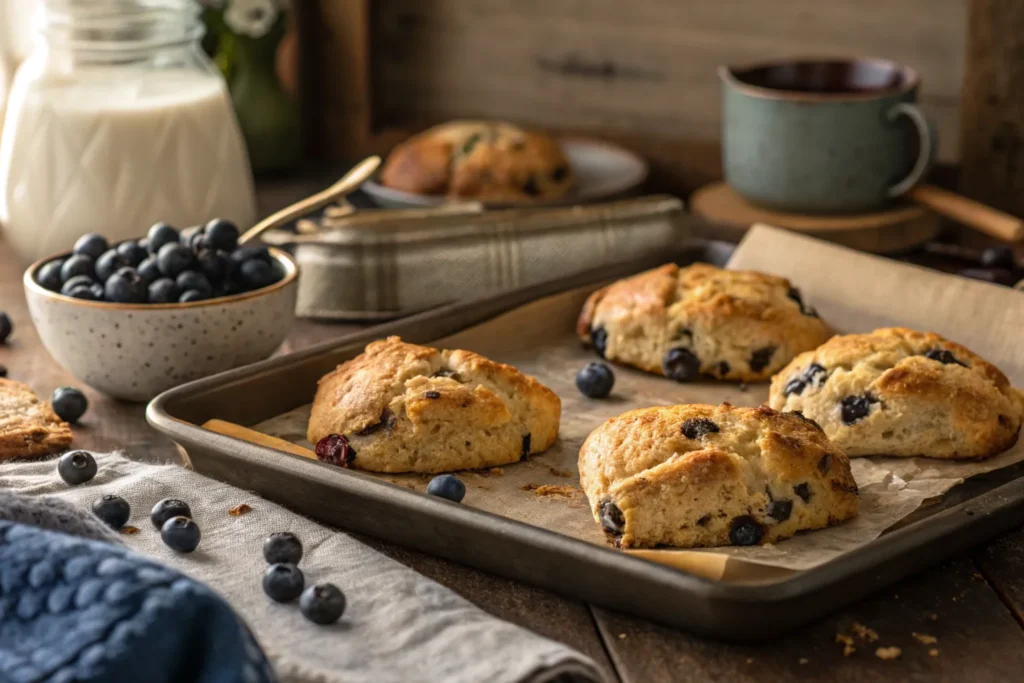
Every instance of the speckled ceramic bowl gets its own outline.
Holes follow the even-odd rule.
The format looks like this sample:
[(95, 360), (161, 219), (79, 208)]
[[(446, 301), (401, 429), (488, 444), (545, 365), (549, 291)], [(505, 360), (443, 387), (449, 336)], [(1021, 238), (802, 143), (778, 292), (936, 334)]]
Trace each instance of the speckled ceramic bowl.
[(43, 264), (59, 256), (49, 257), (30, 266), (23, 278), (31, 318), (48, 352), (68, 371), (83, 382), (108, 395), (132, 401), (147, 401), (168, 388), (199, 378), (264, 359), (272, 354), (287, 336), (294, 318), (298, 273), (297, 265), (287, 253), (271, 248), (271, 253), (286, 275), (274, 285), (237, 295), (181, 304), (124, 304), (78, 300), (45, 289), (35, 281), (36, 272)]

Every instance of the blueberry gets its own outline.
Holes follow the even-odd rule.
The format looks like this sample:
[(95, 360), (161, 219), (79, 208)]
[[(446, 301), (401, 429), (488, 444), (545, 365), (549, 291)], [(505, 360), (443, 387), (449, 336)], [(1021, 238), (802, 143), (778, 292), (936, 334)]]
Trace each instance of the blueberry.
[(276, 602), (288, 602), (300, 596), (304, 587), (304, 578), (303, 574), (296, 565), (287, 563), (278, 563), (272, 565), (265, 571), (262, 584), (265, 594)]
[(207, 223), (204, 229), (206, 247), (224, 251), (230, 251), (236, 248), (239, 236), (239, 230), (234, 224), (226, 220), (217, 218)]
[(146, 249), (140, 247), (138, 243), (132, 240), (128, 240), (119, 244), (116, 249), (117, 253), (127, 262), (127, 265), (134, 267), (138, 266), (142, 261), (148, 257), (148, 253)]
[(6, 312), (0, 312), (0, 344), (6, 343), (13, 330), (13, 324), (9, 316)]
[(841, 404), (841, 417), (844, 424), (850, 425), (865, 417), (869, 414), (871, 407), (874, 403), (878, 403), (878, 399), (869, 394), (865, 394), (861, 396), (848, 396), (842, 399)]
[(42, 266), (37, 273), (36, 278), (36, 282), (41, 286), (50, 291), (60, 291), (62, 282), (61, 273), (61, 268), (64, 262), (61, 258), (47, 263)]
[(176, 516), (167, 520), (161, 528), (161, 539), (171, 549), (181, 553), (192, 553), (198, 546), (201, 539), (201, 533), (199, 527), (190, 517), (182, 516)]
[(92, 455), (85, 451), (78, 450), (64, 454), (58, 461), (57, 468), (58, 474), (65, 483), (73, 486), (85, 483), (94, 478), (98, 469), (97, 463)]
[(828, 371), (822, 366), (816, 363), (811, 363), (803, 372), (790, 378), (783, 390), (784, 395), (787, 396), (794, 394), (800, 395), (809, 386), (815, 387), (815, 384), (819, 386), (828, 378)]
[(811, 491), (808, 483), (804, 482), (793, 486), (794, 493), (802, 499), (806, 504), (811, 499), (812, 495), (812, 491)]
[(100, 301), (105, 300), (105, 293), (104, 286), (98, 283), (94, 283), (89, 287), (95, 300)]
[(600, 506), (599, 513), (600, 522), (603, 529), (608, 532), (616, 535), (620, 535), (624, 532), (625, 522), (624, 515), (619, 507), (610, 501), (606, 501)]
[(335, 623), (343, 615), (346, 605), (346, 599), (342, 591), (332, 584), (328, 583), (322, 583), (311, 586), (302, 592), (299, 603), (301, 613), (308, 619), (316, 624), (325, 625)]
[(148, 250), (150, 254), (157, 254), (162, 247), (166, 244), (177, 243), (179, 239), (178, 231), (167, 223), (159, 222), (150, 227), (147, 233), (148, 243)]
[(1015, 266), (1014, 250), (1010, 247), (1005, 245), (1001, 245), (986, 248), (982, 252), (980, 258), (980, 262), (983, 267), (990, 268), (1000, 268), (1013, 269)]
[(925, 357), (943, 364), (956, 364), (964, 367), (968, 367), (967, 365), (956, 358), (949, 350), (936, 348), (938, 349), (932, 349), (924, 353)]
[(699, 440), (704, 436), (710, 433), (716, 433), (720, 431), (718, 425), (708, 418), (693, 418), (685, 420), (681, 427), (681, 433), (687, 438), (693, 440)]
[(779, 522), (784, 522), (790, 518), (793, 504), (791, 500), (784, 499), (772, 501), (768, 504), (766, 511), (767, 516)]
[(142, 249), (146, 251), (147, 255), (149, 254), (149, 241), (148, 237), (143, 237), (138, 240), (137, 243)]
[(142, 278), (148, 285), (163, 277), (158, 265), (155, 257), (150, 256), (146, 258), (138, 264), (137, 271)]
[(345, 436), (337, 434), (332, 434), (321, 439), (316, 445), (315, 450), (318, 460), (327, 463), (343, 467), (350, 467), (356, 456), (356, 451), (351, 446)]
[(94, 261), (98, 259), (101, 255), (109, 249), (109, 245), (106, 239), (101, 235), (94, 233), (90, 233), (82, 236), (77, 240), (73, 248), (74, 255), (84, 255), (89, 257)]
[(590, 335), (591, 343), (598, 355), (603, 358), (606, 358), (607, 338), (607, 331), (602, 327), (595, 328), (592, 328)]
[(522, 437), (521, 446), (521, 454), (520, 461), (526, 461), (531, 452), (531, 445), (532, 437), (531, 433), (527, 433)]
[(178, 303), (188, 303), (202, 301), (209, 298), (201, 292), (197, 290), (187, 290), (180, 295), (178, 299)]
[(665, 376), (680, 382), (694, 379), (698, 377), (701, 363), (699, 358), (691, 351), (685, 348), (675, 348), (669, 350), (665, 355), (663, 361), (663, 369)]
[(166, 522), (174, 517), (184, 517), (191, 518), (192, 514), (189, 505), (182, 500), (169, 498), (159, 501), (152, 509), (150, 515), (151, 521), (156, 529), (161, 530)]
[(777, 349), (777, 346), (768, 346), (752, 352), (749, 362), (750, 369), (754, 372), (760, 372), (766, 368), (770, 364), (772, 357)]
[(148, 288), (146, 283), (134, 268), (126, 267), (120, 269), (105, 282), (104, 293), (106, 300), (117, 303), (132, 304), (146, 303), (148, 296)]
[(100, 256), (95, 265), (95, 273), (98, 280), (104, 282), (114, 274), (119, 269), (130, 265), (116, 249), (111, 249)]
[(97, 289), (99, 286), (95, 283), (92, 285), (80, 285), (70, 289), (65, 296), (83, 300), (97, 301), (102, 300), (102, 292)]
[(202, 233), (202, 226), (191, 226), (180, 231), (179, 236), (179, 243), (184, 246), (190, 247), (194, 237)]
[(812, 317), (819, 317), (815, 309), (811, 306), (804, 303), (800, 291), (796, 288), (791, 287), (787, 293), (788, 297), (798, 304), (802, 314)]
[(266, 539), (263, 546), (263, 553), (266, 560), (269, 564), (287, 563), (297, 565), (303, 556), (303, 548), (299, 539), (292, 532), (279, 532), (273, 534)]
[(179, 301), (180, 291), (175, 282), (169, 278), (160, 278), (148, 286), (148, 299), (149, 303), (158, 304), (177, 303)]
[(93, 503), (92, 508), (93, 513), (102, 521), (115, 530), (120, 530), (128, 521), (130, 517), (130, 506), (124, 499), (116, 495), (108, 494), (102, 497)]
[(240, 270), (240, 278), (242, 283), (250, 290), (259, 289), (270, 285), (277, 281), (277, 277), (272, 266), (264, 261), (259, 259), (251, 259), (242, 263)]
[(178, 275), (175, 282), (181, 291), (186, 292), (193, 290), (201, 293), (204, 299), (209, 298), (213, 292), (212, 286), (205, 275), (195, 270), (186, 270)]
[(444, 474), (432, 478), (428, 484), (426, 491), (428, 495), (443, 498), (457, 503), (462, 501), (466, 492), (465, 484), (457, 477), (451, 474)]
[(187, 247), (180, 244), (164, 244), (158, 253), (157, 258), (158, 266), (162, 274), (168, 277), (175, 278), (181, 273), (193, 267), (195, 263), (195, 257), (192, 251)]
[(71, 423), (77, 422), (84, 414), (88, 407), (88, 400), (79, 389), (71, 387), (59, 387), (53, 392), (51, 400), (53, 410), (61, 420)]
[(211, 283), (218, 283), (224, 280), (228, 272), (228, 261), (226, 256), (221, 252), (207, 248), (200, 251), (196, 257), (199, 270)]
[(268, 265), (272, 263), (272, 259), (266, 247), (248, 246), (241, 246), (230, 253), (229, 260), (234, 266), (239, 267), (245, 262), (254, 259), (265, 261)]
[(70, 292), (75, 289), (83, 286), (87, 288), (95, 282), (89, 275), (77, 275), (65, 282), (61, 288), (60, 292), (61, 294), (70, 296)]
[(598, 399), (607, 397), (612, 390), (615, 380), (614, 373), (606, 364), (597, 362), (590, 362), (576, 374), (576, 385), (579, 391), (588, 397)]
[(61, 267), (61, 278), (65, 283), (72, 278), (79, 275), (85, 275), (91, 278), (95, 277), (94, 259), (87, 255), (77, 254), (68, 258)]
[(747, 546), (759, 544), (763, 537), (764, 533), (764, 527), (751, 516), (745, 515), (734, 519), (730, 525), (729, 538), (731, 544), (739, 546)]

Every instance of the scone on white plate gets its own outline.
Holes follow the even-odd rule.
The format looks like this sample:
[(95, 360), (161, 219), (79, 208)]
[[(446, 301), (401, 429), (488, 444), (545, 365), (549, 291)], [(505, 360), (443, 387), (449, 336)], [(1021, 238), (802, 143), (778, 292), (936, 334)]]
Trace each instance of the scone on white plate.
[(855, 516), (858, 508), (858, 490), (845, 453), (830, 441), (816, 424), (795, 414), (782, 414), (767, 407), (739, 408), (725, 403), (719, 406), (699, 405), (662, 406), (631, 411), (605, 422), (588, 436), (579, 453), (579, 475), (596, 521), (623, 548), (666, 546), (683, 548), (734, 545), (754, 545), (786, 539), (803, 530), (824, 528)]
[(850, 456), (921, 456), (949, 459), (988, 458), (1008, 449), (1016, 442), (1024, 413), (1021, 396), (1001, 371), (972, 351), (939, 335), (902, 328), (882, 328), (870, 333), (836, 336), (817, 349), (799, 356), (773, 378), (770, 393), (770, 407), (783, 411), (798, 411), (819, 423), (830, 438)]
[(509, 365), (498, 363), (470, 351), (437, 349), (406, 343), (396, 336), (369, 344), (363, 353), (321, 378), (312, 408), (307, 435), (320, 460), (345, 467), (388, 473), (409, 472), (430, 473), (499, 466), (513, 463), (551, 447), (558, 434), (561, 403), (555, 392)]
[(593, 293), (585, 303), (578, 320), (577, 331), (580, 338), (607, 359), (681, 381), (697, 380), (701, 376), (736, 381), (765, 381), (798, 354), (817, 347), (833, 334), (787, 279), (757, 272), (724, 270), (704, 263), (683, 268), (669, 264), (611, 284)]

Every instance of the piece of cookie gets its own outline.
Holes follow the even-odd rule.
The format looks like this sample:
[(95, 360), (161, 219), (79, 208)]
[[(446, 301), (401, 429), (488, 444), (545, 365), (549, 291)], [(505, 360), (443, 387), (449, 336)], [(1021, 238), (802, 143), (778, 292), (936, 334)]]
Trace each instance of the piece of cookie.
[(573, 185), (572, 169), (556, 140), (547, 135), (524, 130), (509, 123), (482, 121), (453, 121), (427, 130), (398, 145), (389, 155), (381, 172), (381, 181), (384, 186), (408, 192), (496, 202), (518, 202), (539, 199), (554, 199), (566, 195)]
[(858, 507), (857, 487), (847, 458), (814, 423), (799, 416), (780, 413), (767, 407), (740, 408), (724, 403), (720, 406), (700, 405), (663, 406), (630, 411), (603, 424), (589, 435), (579, 453), (580, 479), (596, 520), (622, 547), (705, 547), (727, 545), (752, 545), (790, 538), (798, 531), (834, 525), (855, 515)]
[(48, 402), (39, 399), (29, 387), (13, 380), (0, 378), (0, 460), (42, 456), (65, 449), (72, 443), (72, 433), (69, 425), (59, 419)]
[(439, 472), (490, 467), (513, 463), (549, 448), (557, 437), (560, 418), (560, 399), (548, 388), (510, 366), (498, 363), (468, 351), (437, 349), (405, 343), (396, 336), (369, 344), (363, 353), (320, 379), (308, 426), (308, 440), (317, 445), (318, 458), (348, 467), (380, 472)]
[(830, 330), (787, 279), (755, 272), (723, 270), (704, 263), (682, 268), (669, 264), (614, 283), (591, 294), (579, 315), (577, 330), (580, 338), (607, 359), (682, 381), (695, 380), (702, 376), (739, 381), (766, 380), (799, 353), (817, 347), (832, 335)]
[(1024, 413), (1021, 396), (1000, 370), (969, 350), (938, 335), (901, 328), (883, 328), (869, 334), (838, 335), (817, 349), (799, 356), (773, 378), (769, 404), (777, 410), (798, 411), (819, 423), (832, 440), (851, 456), (883, 455), (907, 457), (918, 456), (951, 459), (987, 458), (1008, 449), (1016, 442)]

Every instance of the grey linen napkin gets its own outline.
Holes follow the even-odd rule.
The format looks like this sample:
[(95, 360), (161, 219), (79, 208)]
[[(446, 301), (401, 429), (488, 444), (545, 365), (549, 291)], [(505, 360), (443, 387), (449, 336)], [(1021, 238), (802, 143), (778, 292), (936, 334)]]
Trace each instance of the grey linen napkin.
[[(53, 495), (84, 509), (107, 492), (123, 496), (133, 508), (130, 523), (140, 532), (119, 537), (126, 546), (197, 578), (221, 594), (249, 624), (283, 681), (310, 683), (360, 682), (541, 683), (551, 681), (597, 682), (605, 679), (591, 659), (567, 647), (489, 615), (456, 594), (344, 534), (335, 532), (252, 494), (202, 476), (176, 465), (149, 465), (130, 460), (118, 454), (97, 454), (99, 473), (91, 483), (71, 488), (59, 480), (54, 460), (0, 465), (0, 489), (31, 495)], [(325, 628), (306, 621), (295, 604), (276, 604), (263, 595), (261, 582), (266, 563), (262, 556), (262, 540), (276, 531), (293, 531), (302, 540), (305, 552), (300, 564), (308, 585), (325, 580), (337, 584), (346, 594), (349, 603), (342, 621)], [(165, 546), (147, 516), (155, 503), (169, 496), (187, 501), (202, 532), (202, 543), (192, 555), (179, 555)], [(228, 511), (245, 502), (253, 510), (237, 517)], [(97, 535), (96, 529), (83, 528), (80, 522), (68, 532)]]

